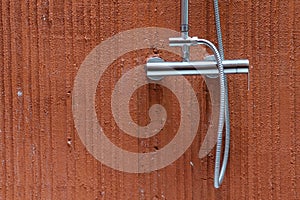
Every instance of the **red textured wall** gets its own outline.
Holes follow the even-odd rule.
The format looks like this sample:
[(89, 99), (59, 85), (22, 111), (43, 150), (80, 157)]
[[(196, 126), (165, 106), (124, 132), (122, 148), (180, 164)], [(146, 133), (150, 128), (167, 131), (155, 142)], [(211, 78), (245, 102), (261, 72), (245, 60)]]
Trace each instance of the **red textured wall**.
[[(220, 5), (225, 52), (225, 57), (229, 59), (248, 58), (251, 64), (250, 83), (250, 91), (247, 90), (247, 75), (232, 75), (228, 76), (232, 136), (229, 166), (222, 187), (217, 190), (213, 186), (215, 150), (203, 159), (198, 159), (198, 152), (208, 127), (210, 112), (209, 94), (202, 77), (187, 77), (197, 94), (201, 116), (196, 138), (188, 150), (176, 161), (167, 167), (150, 173), (134, 174), (117, 171), (102, 164), (90, 154), (80, 140), (74, 124), (72, 112), (72, 96), (75, 77), (82, 63), (91, 50), (108, 38), (125, 30), (152, 26), (166, 28), (179, 31), (180, 17), (180, 1), (133, 1), (117, 0), (113, 1), (81, 0), (71, 1), (67, 0), (5, 1), (0, 2), (0, 124), (0, 199), (144, 199), (148, 200), (165, 199), (172, 200), (209, 199), (276, 199), (293, 200), (300, 199), (300, 120), (300, 66), (300, 2), (295, 0), (275, 1), (268, 0), (258, 1), (221, 1)], [(98, 118), (111, 141), (121, 147), (135, 149), (139, 152), (146, 152), (162, 148), (174, 137), (180, 116), (178, 101), (172, 92), (158, 85), (144, 86), (136, 92), (130, 105), (133, 120), (141, 124), (146, 124), (149, 119), (146, 112), (152, 103), (163, 103), (170, 117), (164, 131), (151, 139), (143, 140), (126, 136), (115, 126), (110, 108), (100, 105), (109, 105), (110, 93), (121, 75), (118, 66), (122, 65), (126, 70), (142, 62), (161, 49), (155, 47), (126, 54), (109, 67), (98, 86), (96, 99)], [(191, 35), (208, 39), (216, 43), (212, 1), (190, 0), (190, 19)], [(175, 58), (172, 54), (165, 52), (159, 52), (167, 59)]]

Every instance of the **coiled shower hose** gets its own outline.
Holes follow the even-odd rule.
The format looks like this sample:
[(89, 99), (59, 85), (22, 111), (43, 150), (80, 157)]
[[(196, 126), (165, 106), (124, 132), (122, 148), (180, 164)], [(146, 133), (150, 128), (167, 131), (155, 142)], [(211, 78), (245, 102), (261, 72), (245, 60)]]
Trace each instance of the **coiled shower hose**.
[[(221, 85), (220, 93), (221, 97), (220, 104), (220, 114), (219, 119), (218, 134), (215, 165), (214, 182), (214, 187), (219, 188), (224, 178), (225, 173), (228, 161), (230, 144), (230, 118), (229, 111), (228, 94), (227, 79), (225, 74), (221, 71), (220, 67), (221, 65), (219, 67), (220, 81), (220, 87)], [(223, 63), (222, 62), (224, 59), (224, 54), (221, 29), (219, 11), (218, 0), (214, 0), (215, 21), (216, 25), (218, 45), (219, 49), (220, 58), (219, 62)], [(222, 145), (222, 136), (224, 120), (224, 111), (225, 113), (225, 146), (223, 160), (221, 170), (220, 172), (220, 165)]]

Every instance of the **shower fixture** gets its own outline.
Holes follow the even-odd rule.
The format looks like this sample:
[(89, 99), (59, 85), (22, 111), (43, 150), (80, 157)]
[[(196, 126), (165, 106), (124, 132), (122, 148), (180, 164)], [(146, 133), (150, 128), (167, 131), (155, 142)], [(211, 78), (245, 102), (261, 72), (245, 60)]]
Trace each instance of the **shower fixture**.
[[(181, 37), (169, 38), (169, 45), (173, 47), (182, 47), (182, 62), (167, 62), (159, 57), (153, 57), (149, 59), (146, 65), (146, 72), (148, 78), (154, 81), (158, 81), (162, 79), (166, 76), (195, 75), (204, 75), (210, 78), (219, 78), (220, 96), (219, 104), (220, 104), (218, 123), (216, 155), (214, 178), (214, 187), (219, 188), (224, 178), (229, 155), (230, 133), (230, 121), (228, 99), (227, 83), (226, 74), (248, 74), (249, 70), (249, 60), (245, 59), (229, 60), (225, 60), (222, 42), (222, 36), (220, 22), (218, 3), (218, 0), (214, 0), (214, 8), (217, 34), (218, 44), (218, 48), (215, 47), (214, 44), (207, 40), (189, 36), (188, 13), (188, 0), (181, 0)], [(203, 60), (190, 61), (190, 48), (197, 45), (204, 45), (212, 49), (213, 55), (207, 57)], [(222, 165), (220, 170), (220, 165), (222, 145), (223, 129), (225, 123), (225, 146)]]

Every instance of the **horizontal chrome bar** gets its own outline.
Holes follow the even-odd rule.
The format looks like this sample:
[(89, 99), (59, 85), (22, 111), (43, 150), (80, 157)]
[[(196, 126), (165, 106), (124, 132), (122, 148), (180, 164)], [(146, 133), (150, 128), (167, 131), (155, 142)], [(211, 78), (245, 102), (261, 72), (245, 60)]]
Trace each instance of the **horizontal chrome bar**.
[(169, 46), (173, 47), (186, 45), (191, 46), (199, 45), (198, 44), (198, 38), (196, 37), (189, 37), (185, 38), (181, 37), (177, 37), (175, 38), (169, 38)]
[[(151, 70), (166, 70), (163, 68), (171, 68), (175, 70), (183, 68), (185, 69), (190, 68), (194, 69), (209, 68), (216, 68), (217, 70), (217, 62), (212, 60), (213, 61), (202, 60), (204, 61), (179, 62), (149, 62), (146, 64), (148, 69)], [(248, 68), (249, 66), (249, 60), (245, 59), (240, 59), (242, 60), (224, 60), (222, 63), (224, 67), (224, 69), (227, 68), (239, 67), (242, 68)]]
[[(218, 70), (216, 69), (208, 69), (204, 70), (202, 69), (200, 70), (177, 70), (167, 71), (169, 70), (161, 71), (147, 71), (147, 76), (149, 77), (153, 77), (170, 76), (189, 75), (216, 75), (218, 74)], [(247, 74), (248, 72), (248, 70), (244, 68), (233, 68), (229, 69), (225, 69), (224, 72), (226, 74)]]
[[(217, 64), (216, 61), (208, 61), (204, 60), (204, 61), (179, 62), (149, 62), (146, 64), (147, 76), (150, 77), (173, 76), (180, 75), (201, 75), (218, 74)], [(242, 60), (223, 60), (224, 72), (226, 74), (231, 74), (248, 73), (249, 61), (246, 59)]]

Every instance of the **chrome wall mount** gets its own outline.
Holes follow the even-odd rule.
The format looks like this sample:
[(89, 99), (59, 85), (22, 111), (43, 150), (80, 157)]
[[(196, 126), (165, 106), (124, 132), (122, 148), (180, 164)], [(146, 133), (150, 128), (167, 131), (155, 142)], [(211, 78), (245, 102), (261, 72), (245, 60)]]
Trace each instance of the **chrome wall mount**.
[[(219, 77), (220, 91), (220, 97), (218, 126), (218, 130), (215, 166), (214, 187), (219, 188), (224, 178), (229, 155), (230, 137), (230, 123), (228, 99), (227, 83), (226, 74), (249, 74), (249, 59), (225, 60), (222, 41), (222, 37), (219, 14), (218, 1), (214, 0), (214, 6), (218, 43), (219, 48), (216, 48), (210, 41), (196, 37), (190, 37), (188, 33), (189, 32), (188, 19), (188, 0), (181, 0), (181, 37), (169, 38), (169, 45), (173, 47), (182, 47), (182, 62), (167, 62), (158, 57), (153, 57), (149, 59), (146, 65), (146, 69), (147, 77), (152, 80), (158, 81), (167, 76), (194, 75), (204, 75), (210, 78), (215, 77)], [(190, 48), (197, 45), (205, 45), (211, 49), (214, 55), (207, 57), (203, 60), (190, 61)], [(225, 146), (222, 165), (220, 170), (220, 166), (223, 132), (224, 123), (225, 125)]]

